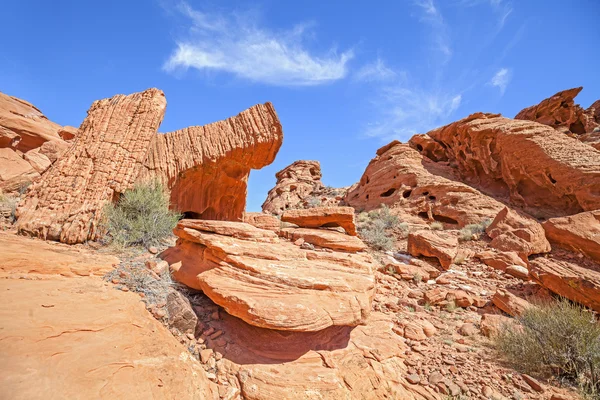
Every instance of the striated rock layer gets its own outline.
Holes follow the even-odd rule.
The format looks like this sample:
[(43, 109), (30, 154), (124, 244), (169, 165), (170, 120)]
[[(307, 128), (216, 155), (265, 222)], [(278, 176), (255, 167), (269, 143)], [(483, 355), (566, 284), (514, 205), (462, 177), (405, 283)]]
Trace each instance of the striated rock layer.
[[(349, 252), (305, 250), (286, 240), (278, 238), (275, 232), (258, 228), (242, 222), (181, 220), (174, 232), (180, 238), (176, 246), (166, 251), (163, 256), (171, 265), (176, 279), (190, 287), (203, 291), (211, 300), (220, 305), (229, 313), (253, 325), (265, 328), (292, 331), (316, 331), (335, 325), (358, 325), (365, 321), (369, 313), (374, 290), (374, 261), (369, 255)], [(316, 244), (336, 249), (340, 246), (337, 240), (325, 240)]]
[(56, 240), (67, 243), (78, 243), (96, 238), (103, 207), (107, 202), (113, 201), (134, 183), (146, 157), (149, 145), (162, 121), (166, 107), (166, 100), (162, 91), (154, 88), (130, 95), (117, 95), (111, 98), (94, 102), (80, 128), (78, 140), (30, 190), (19, 208), (17, 229), (21, 232), (47, 239)]
[(427, 133), (430, 137), (442, 144), (451, 163), (459, 172), (464, 181), (496, 197), (509, 196), (511, 203), (522, 208), (531, 215), (544, 218), (567, 215), (600, 208), (600, 152), (568, 136), (558, 134), (554, 129), (535, 122), (508, 119), (495, 114), (476, 113), (464, 119)]
[(154, 137), (141, 174), (139, 179), (146, 179), (156, 176), (166, 183), (171, 192), (171, 206), (193, 218), (225, 220), (241, 220), (245, 207), (248, 177), (251, 169), (259, 169), (272, 163), (282, 143), (283, 137), (282, 128), (271, 102), (254, 106), (231, 118), (202, 126), (194, 126)]
[(423, 156), (406, 144), (395, 141), (377, 150), (377, 155), (369, 164), (358, 184), (346, 195), (345, 202), (358, 210), (373, 210), (383, 204), (400, 209), (403, 213), (429, 221), (435, 220), (459, 227), (473, 223), (479, 223), (486, 218), (492, 220), (503, 207), (502, 204), (461, 182), (455, 177), (452, 169), (443, 163), (437, 163)]
[(4, 94), (0, 92), (0, 189), (7, 191), (14, 191), (29, 183), (39, 179), (40, 175), (69, 147), (70, 143), (66, 142), (74, 137), (77, 130), (71, 127), (63, 127), (51, 121), (36, 107), (24, 100)]
[(546, 236), (551, 242), (556, 244), (561, 247), (584, 254), (588, 256), (597, 262), (600, 262), (600, 210), (585, 212), (570, 216), (557, 218), (552, 218), (544, 222), (543, 226)]

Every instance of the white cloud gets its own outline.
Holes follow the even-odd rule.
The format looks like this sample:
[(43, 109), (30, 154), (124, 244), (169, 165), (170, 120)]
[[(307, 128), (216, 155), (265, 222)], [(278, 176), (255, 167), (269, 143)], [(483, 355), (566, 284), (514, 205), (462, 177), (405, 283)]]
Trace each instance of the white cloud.
[(453, 52), (447, 26), (441, 13), (435, 4), (433, 0), (416, 0), (415, 4), (422, 9), (423, 13), (420, 19), (423, 22), (429, 25), (431, 29), (432, 40), (434, 44), (434, 48), (442, 55), (442, 62), (447, 62), (451, 57)]
[(371, 82), (369, 81), (383, 81), (392, 79), (396, 77), (397, 73), (385, 65), (384, 61), (379, 58), (374, 62), (365, 65), (357, 71), (354, 75), (355, 80)]
[(457, 4), (461, 6), (470, 7), (482, 5), (489, 5), (497, 17), (497, 29), (498, 31), (502, 29), (513, 9), (511, 2), (503, 0), (460, 0)]
[(383, 142), (395, 139), (406, 141), (413, 135), (417, 133), (425, 133), (430, 130), (450, 122), (455, 111), (461, 106), (462, 94), (447, 91), (427, 90), (420, 88), (407, 88), (400, 84), (395, 87), (383, 89), (382, 95), (376, 106), (383, 111), (380, 115), (378, 120), (367, 127), (366, 136), (381, 138)]
[(504, 94), (506, 88), (512, 77), (512, 74), (510, 70), (506, 68), (502, 68), (496, 72), (489, 82), (490, 85), (497, 87), (500, 89), (501, 94)]
[(194, 68), (203, 71), (218, 71), (230, 73), (240, 78), (262, 83), (281, 86), (295, 86), (318, 85), (344, 78), (348, 72), (347, 64), (353, 57), (353, 50), (348, 50), (339, 54), (333, 49), (320, 56), (313, 53), (302, 43), (310, 33), (307, 25), (300, 25), (282, 32), (274, 32), (254, 24), (255, 16), (237, 15), (229, 17), (221, 15), (204, 13), (193, 9), (184, 2), (179, 8), (181, 12), (192, 20), (189, 38), (178, 42), (177, 47), (162, 68), (169, 72), (179, 69)]

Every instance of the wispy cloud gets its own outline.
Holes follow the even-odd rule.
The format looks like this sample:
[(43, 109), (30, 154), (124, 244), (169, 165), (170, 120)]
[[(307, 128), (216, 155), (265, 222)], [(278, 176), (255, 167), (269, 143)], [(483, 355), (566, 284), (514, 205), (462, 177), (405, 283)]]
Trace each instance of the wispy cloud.
[(355, 72), (353, 77), (355, 80), (368, 82), (377, 81), (384, 81), (389, 80), (395, 78), (398, 74), (394, 71), (385, 65), (385, 63), (382, 59), (378, 58), (376, 61), (365, 65)]
[(348, 73), (348, 63), (353, 57), (352, 49), (339, 53), (333, 48), (321, 55), (314, 54), (303, 43), (311, 33), (309, 25), (299, 25), (289, 30), (275, 32), (257, 25), (255, 16), (236, 14), (227, 16), (195, 10), (186, 3), (180, 3), (179, 10), (192, 21), (188, 38), (177, 42), (177, 46), (163, 67), (168, 72), (183, 69), (193, 68), (203, 71), (219, 71), (232, 74), (237, 77), (260, 83), (281, 86), (303, 86), (323, 84), (344, 78)]
[(376, 106), (384, 111), (380, 114), (379, 119), (367, 126), (366, 135), (370, 137), (377, 137), (384, 141), (389, 141), (393, 139), (406, 140), (416, 133), (423, 133), (449, 122), (454, 113), (461, 105), (462, 97), (460, 93), (442, 90), (430, 90), (413, 87), (406, 87), (403, 83), (392, 87), (384, 88)]
[(452, 57), (452, 48), (447, 26), (442, 14), (436, 5), (433, 0), (416, 0), (415, 4), (421, 9), (422, 13), (419, 19), (430, 26), (432, 38), (435, 50), (439, 52), (442, 56), (442, 62), (446, 62)]
[(497, 31), (501, 30), (506, 22), (509, 16), (513, 11), (513, 7), (511, 1), (501, 0), (459, 0), (457, 4), (461, 6), (471, 7), (473, 6), (486, 5), (490, 6), (497, 17)]
[(494, 75), (489, 82), (490, 85), (497, 87), (500, 89), (501, 94), (504, 94), (507, 86), (512, 78), (512, 74), (510, 70), (506, 68), (500, 68)]

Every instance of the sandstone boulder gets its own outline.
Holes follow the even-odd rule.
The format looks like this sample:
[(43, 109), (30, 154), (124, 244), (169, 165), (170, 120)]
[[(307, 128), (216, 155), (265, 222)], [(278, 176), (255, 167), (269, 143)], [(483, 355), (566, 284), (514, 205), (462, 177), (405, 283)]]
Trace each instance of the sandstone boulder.
[(600, 198), (597, 189), (600, 185), (600, 152), (566, 135), (558, 134), (554, 129), (536, 122), (504, 118), (496, 114), (476, 113), (462, 120), (432, 131), (427, 134), (443, 146), (450, 162), (459, 173), (464, 181), (495, 197), (508, 197), (511, 203), (522, 208), (531, 215), (544, 218), (569, 215), (583, 211), (600, 209)]
[(590, 212), (586, 212), (566, 217), (552, 218), (542, 224), (547, 237), (552, 243), (564, 248), (584, 254), (596, 261), (600, 263), (600, 210)]
[(527, 267), (527, 263), (523, 259), (519, 257), (517, 253), (513, 251), (504, 251), (500, 252), (494, 251), (482, 251), (484, 252), (477, 253), (476, 256), (478, 258), (487, 265), (493, 268), (504, 272), (509, 266), (516, 265), (524, 267)]
[(356, 236), (350, 236), (339, 232), (322, 229), (290, 228), (285, 228), (281, 230), (281, 235), (292, 241), (303, 239), (303, 242), (309, 243), (321, 247), (341, 251), (355, 252), (362, 251), (367, 249), (367, 245)]
[(458, 238), (447, 233), (424, 230), (409, 233), (407, 247), (410, 254), (415, 257), (419, 256), (432, 257), (437, 258), (444, 269), (449, 269), (457, 254), (458, 246)]
[(480, 330), (483, 335), (489, 338), (492, 338), (498, 335), (499, 332), (503, 329), (514, 329), (516, 323), (514, 319), (498, 314), (484, 314), (481, 319), (480, 326)]
[(544, 228), (537, 221), (533, 220), (505, 207), (495, 218), (491, 224), (486, 228), (486, 232), (492, 239), (490, 246), (498, 250), (505, 252), (516, 252), (522, 260), (526, 261), (529, 255), (549, 252), (551, 247), (545, 236)]
[(344, 229), (348, 235), (355, 236), (357, 235), (354, 210), (352, 207), (318, 207), (318, 208), (290, 210), (283, 213), (281, 217), (281, 221), (292, 223), (305, 228), (340, 227)]
[[(284, 239), (272, 239), (273, 232), (259, 229), (243, 223), (216, 221), (202, 221), (204, 225), (194, 224), (184, 220), (175, 228), (175, 233), (179, 238), (177, 246), (163, 253), (163, 257), (173, 266), (175, 279), (193, 288), (200, 290), (229, 313), (253, 325), (266, 328), (293, 331), (316, 331), (335, 325), (356, 325), (364, 322), (369, 313), (374, 289), (374, 260), (366, 254), (359, 254), (305, 250)], [(227, 223), (227, 231), (220, 226)], [(261, 230), (265, 236), (256, 235)], [(250, 238), (249, 231), (253, 232)]]
[(385, 204), (400, 212), (402, 219), (410, 222), (439, 221), (455, 227), (461, 227), (473, 223), (478, 223), (487, 218), (492, 219), (503, 208), (502, 204), (461, 182), (448, 165), (435, 162), (423, 156), (406, 144), (395, 141), (378, 150), (375, 158), (370, 162), (358, 184), (350, 190), (344, 199), (345, 203), (359, 210), (373, 210)]
[(496, 291), (492, 299), (493, 304), (501, 310), (510, 315), (516, 317), (522, 315), (525, 310), (533, 306), (528, 301), (517, 296), (506, 290), (500, 289)]
[(530, 276), (541, 285), (553, 292), (561, 296), (589, 307), (596, 311), (600, 311), (600, 272), (581, 267), (570, 262), (540, 257), (530, 262)]
[(275, 216), (263, 213), (255, 212), (245, 212), (243, 218), (243, 222), (247, 223), (261, 229), (265, 229), (273, 231), (278, 232), (281, 226), (281, 221)]

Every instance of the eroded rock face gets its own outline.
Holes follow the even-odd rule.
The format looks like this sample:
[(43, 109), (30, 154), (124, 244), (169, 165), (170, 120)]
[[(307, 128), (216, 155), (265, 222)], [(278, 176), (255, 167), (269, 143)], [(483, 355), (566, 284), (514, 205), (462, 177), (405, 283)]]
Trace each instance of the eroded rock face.
[(385, 204), (421, 221), (439, 221), (459, 227), (473, 223), (478, 223), (487, 218), (492, 220), (503, 207), (501, 203), (464, 184), (457, 179), (451, 168), (442, 163), (437, 163), (423, 156), (406, 144), (395, 141), (377, 150), (377, 155), (370, 163), (357, 186), (348, 192), (344, 202), (359, 210), (370, 210), (378, 208), (381, 204)]
[(536, 105), (524, 109), (515, 116), (515, 119), (529, 120), (541, 123), (547, 125), (564, 132), (568, 132), (579, 135), (591, 131), (599, 125), (598, 112), (596, 109), (598, 101), (591, 106), (588, 110), (584, 110), (579, 104), (575, 104), (574, 98), (580, 93), (583, 87), (578, 87), (559, 92)]
[(530, 276), (541, 285), (553, 292), (561, 296), (589, 307), (596, 311), (600, 311), (600, 273), (577, 265), (570, 262), (539, 257), (530, 262)]
[(139, 178), (143, 180), (153, 177), (159, 177), (171, 191), (171, 206), (193, 218), (241, 221), (245, 207), (248, 177), (251, 169), (259, 169), (273, 162), (283, 140), (282, 128), (271, 102), (254, 106), (233, 117), (203, 126), (195, 126), (164, 134), (154, 135)]
[(300, 160), (293, 163), (277, 173), (276, 176), (277, 181), (275, 187), (269, 191), (267, 198), (261, 207), (264, 212), (278, 215), (289, 209), (300, 208), (304, 208), (304, 201), (310, 197), (313, 192), (320, 190), (323, 186), (321, 179), (322, 176), (320, 164), (318, 161)]
[(294, 210), (286, 211), (281, 217), (281, 221), (292, 223), (305, 228), (340, 227), (344, 229), (348, 235), (355, 236), (357, 235), (354, 209), (351, 207), (322, 207), (299, 210)]
[(51, 121), (36, 107), (24, 100), (4, 94), (0, 92), (0, 189), (7, 191), (13, 191), (24, 185), (37, 180), (69, 145), (59, 133), (66, 130), (72, 133), (74, 128), (61, 126)]
[(212, 300), (223, 307), (227, 312), (253, 325), (265, 328), (292, 331), (317, 331), (331, 326), (344, 325), (353, 326), (363, 323), (369, 314), (374, 288), (374, 261), (369, 255), (346, 252), (330, 252), (305, 250), (286, 240), (278, 238), (273, 231), (260, 229), (241, 222), (181, 220), (174, 232), (179, 238), (177, 246), (166, 251), (163, 256), (171, 265), (176, 279), (190, 287), (201, 290)]
[(508, 119), (495, 114), (476, 113), (464, 119), (428, 133), (429, 136), (444, 146), (450, 162), (458, 171), (464, 181), (496, 197), (509, 197), (512, 204), (522, 208), (531, 215), (544, 218), (574, 214), (586, 210), (600, 209), (600, 152), (568, 136), (559, 134), (550, 127), (529, 121)]
[(410, 254), (414, 256), (418, 256), (433, 257), (438, 259), (441, 265), (445, 270), (449, 269), (453, 261), (457, 254), (458, 245), (458, 241), (456, 237), (444, 232), (435, 232), (427, 230), (423, 230), (409, 233), (407, 247)]
[(157, 89), (151, 89), (130, 95), (117, 95), (111, 98), (94, 102), (80, 128), (79, 138), (67, 154), (59, 159), (40, 181), (33, 185), (19, 207), (17, 228), (22, 233), (67, 243), (79, 243), (96, 238), (103, 206), (108, 202), (116, 200), (119, 194), (130, 188), (136, 180), (147, 153), (150, 142), (154, 139), (165, 112), (166, 102), (163, 92)]
[(575, 215), (557, 218), (552, 218), (543, 223), (543, 227), (549, 240), (561, 247), (584, 254), (596, 261), (600, 263), (600, 210), (581, 213)]

